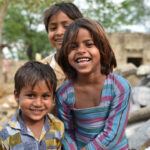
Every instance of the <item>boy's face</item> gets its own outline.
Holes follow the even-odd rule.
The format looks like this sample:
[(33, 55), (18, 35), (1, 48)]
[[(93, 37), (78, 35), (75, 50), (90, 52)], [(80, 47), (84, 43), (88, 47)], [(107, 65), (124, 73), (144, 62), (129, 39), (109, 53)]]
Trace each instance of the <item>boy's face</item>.
[(59, 12), (51, 17), (49, 21), (48, 30), (48, 37), (50, 41), (51, 44), (55, 47), (56, 47), (56, 50), (59, 51), (61, 47), (63, 40), (64, 34), (67, 28), (73, 21), (73, 20), (68, 17), (64, 12), (60, 11)]
[(19, 95), (15, 92), (15, 96), (16, 100), (18, 103), (22, 112), (22, 116), (21, 114), (23, 121), (27, 124), (29, 124), (37, 122), (43, 122), (44, 120), (44, 116), (52, 110), (53, 104), (53, 91), (50, 91), (46, 84), (44, 80), (41, 80), (35, 85), (33, 89), (32, 88), (30, 85), (22, 88)]

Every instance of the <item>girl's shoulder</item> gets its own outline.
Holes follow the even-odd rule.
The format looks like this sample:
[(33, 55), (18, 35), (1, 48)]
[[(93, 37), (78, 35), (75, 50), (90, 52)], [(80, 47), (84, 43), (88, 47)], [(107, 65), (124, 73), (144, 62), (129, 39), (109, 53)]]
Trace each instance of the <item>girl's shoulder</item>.
[(108, 80), (110, 80), (109, 83), (110, 81), (112, 85), (113, 83), (113, 85), (119, 87), (117, 86), (121, 87), (119, 86), (126, 88), (130, 88), (131, 86), (128, 80), (127, 80), (123, 77), (114, 73), (110, 73), (107, 77)]
[(116, 80), (121, 81), (128, 82), (125, 78), (119, 75), (114, 73), (111, 73), (107, 75), (107, 78), (113, 81), (118, 81)]
[(66, 92), (70, 89), (73, 89), (73, 81), (71, 80), (69, 80), (67, 81), (58, 88), (56, 92), (57, 95), (62, 94)]

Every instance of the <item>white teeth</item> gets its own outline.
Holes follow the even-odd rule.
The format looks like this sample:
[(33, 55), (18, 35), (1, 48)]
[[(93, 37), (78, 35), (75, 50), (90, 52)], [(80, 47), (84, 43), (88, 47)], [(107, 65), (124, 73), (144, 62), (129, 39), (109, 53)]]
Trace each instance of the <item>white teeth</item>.
[(91, 59), (87, 58), (79, 58), (81, 59), (77, 59), (78, 64), (79, 63), (83, 61), (89, 61)]
[(64, 40), (60, 39), (58, 39), (54, 41), (58, 42), (62, 42)]

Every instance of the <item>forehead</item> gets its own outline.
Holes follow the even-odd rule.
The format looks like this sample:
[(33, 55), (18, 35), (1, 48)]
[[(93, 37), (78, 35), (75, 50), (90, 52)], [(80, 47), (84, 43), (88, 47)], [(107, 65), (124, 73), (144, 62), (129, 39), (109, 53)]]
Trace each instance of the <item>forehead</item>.
[(35, 82), (37, 81), (33, 82), (31, 82), (25, 85), (22, 89), (23, 90), (34, 90), (37, 89), (35, 90), (46, 89), (50, 89), (51, 88), (51, 84), (49, 80), (48, 83), (49, 81), (48, 85), (47, 85), (45, 80), (41, 80), (39, 81)]
[(85, 28), (79, 28), (78, 35), (79, 36), (83, 36), (81, 35), (86, 36), (92, 37), (91, 36), (91, 34), (89, 30)]
[(75, 41), (84, 40), (92, 40), (92, 36), (89, 30), (85, 28), (80, 27), (74, 34), (74, 39)]
[(74, 21), (68, 17), (67, 14), (66, 14), (62, 11), (58, 11), (56, 14), (52, 15), (49, 21), (49, 25), (50, 24), (56, 23), (55, 24), (63, 22), (70, 22), (70, 23)]

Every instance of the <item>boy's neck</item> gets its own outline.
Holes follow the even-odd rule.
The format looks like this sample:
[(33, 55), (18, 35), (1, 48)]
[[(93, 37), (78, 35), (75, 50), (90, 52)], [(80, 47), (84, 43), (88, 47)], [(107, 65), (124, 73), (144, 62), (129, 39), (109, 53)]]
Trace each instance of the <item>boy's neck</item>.
[(44, 119), (40, 121), (31, 122), (24, 120), (23, 120), (25, 124), (32, 132), (34, 136), (38, 139), (40, 139), (41, 134), (44, 123)]
[(40, 139), (41, 134), (44, 123), (44, 121), (41, 125), (41, 121), (39, 124), (37, 121), (37, 123), (27, 127), (29, 127), (29, 128), (37, 139)]

